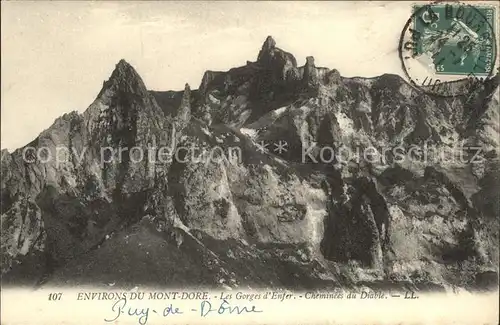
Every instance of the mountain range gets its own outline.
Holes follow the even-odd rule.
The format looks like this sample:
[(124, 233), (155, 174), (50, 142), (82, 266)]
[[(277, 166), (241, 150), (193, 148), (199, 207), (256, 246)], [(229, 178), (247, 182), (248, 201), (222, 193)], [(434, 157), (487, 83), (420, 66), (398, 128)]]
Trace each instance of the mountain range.
[[(462, 96), (436, 97), (414, 87), (399, 76), (388, 74), (372, 78), (345, 78), (337, 70), (317, 66), (311, 55), (301, 67), (293, 55), (277, 47), (275, 40), (268, 36), (254, 61), (227, 71), (206, 71), (197, 90), (186, 84), (184, 91), (150, 91), (133, 66), (121, 59), (93, 102), (83, 113), (73, 112), (63, 115), (24, 148), (1, 152), (1, 232), (2, 284), (33, 287), (62, 285), (191, 287), (324, 289), (329, 288), (411, 288), (415, 290), (487, 290), (498, 286), (499, 224), (499, 105), (498, 76), (485, 81)], [(168, 148), (172, 159), (160, 159), (160, 150), (155, 149), (149, 159), (137, 156), (144, 148)], [(55, 159), (64, 150), (68, 154), (63, 161)]]

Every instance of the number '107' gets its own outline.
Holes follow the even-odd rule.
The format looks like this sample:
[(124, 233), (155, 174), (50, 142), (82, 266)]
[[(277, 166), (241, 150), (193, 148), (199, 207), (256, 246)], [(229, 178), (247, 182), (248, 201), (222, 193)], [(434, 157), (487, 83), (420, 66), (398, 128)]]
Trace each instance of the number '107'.
[(61, 300), (62, 294), (63, 293), (50, 293), (48, 296), (48, 300), (51, 301)]

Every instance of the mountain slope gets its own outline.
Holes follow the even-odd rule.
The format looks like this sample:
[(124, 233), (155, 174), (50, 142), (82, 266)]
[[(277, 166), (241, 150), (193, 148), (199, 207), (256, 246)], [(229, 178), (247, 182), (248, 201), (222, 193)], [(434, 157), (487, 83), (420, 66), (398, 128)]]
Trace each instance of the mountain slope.
[[(490, 286), (498, 272), (498, 178), (493, 176), (498, 169), (498, 81), (490, 81), (466, 96), (439, 99), (416, 90), (397, 75), (385, 75), (375, 78), (343, 78), (337, 70), (317, 67), (312, 56), (301, 67), (293, 55), (277, 47), (274, 39), (267, 37), (255, 62), (224, 72), (206, 72), (197, 91), (186, 85), (184, 91), (148, 91), (137, 71), (122, 59), (92, 104), (83, 114), (65, 114), (30, 144), (11, 153), (2, 150), (2, 274), (4, 283), (38, 285), (91, 283), (101, 285), (113, 282), (124, 286), (143, 285), (319, 288), (341, 286), (388, 286), (484, 288)], [(451, 150), (462, 141), (480, 147), (481, 162), (472, 164), (474, 150)], [(406, 152), (401, 160), (397, 149)], [(445, 150), (448, 160), (440, 159)]]

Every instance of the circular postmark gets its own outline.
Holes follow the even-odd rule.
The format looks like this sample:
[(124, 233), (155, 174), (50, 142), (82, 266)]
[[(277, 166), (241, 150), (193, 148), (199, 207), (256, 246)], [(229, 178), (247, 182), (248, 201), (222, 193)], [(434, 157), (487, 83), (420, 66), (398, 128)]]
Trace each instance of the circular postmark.
[(497, 42), (494, 31), (494, 27), (496, 20), (496, 8), (483, 5), (474, 5), (451, 2), (414, 5), (412, 15), (406, 23), (402, 32), (399, 44), (399, 54), (404, 72), (412, 85), (429, 94), (445, 97), (458, 96), (468, 94), (495, 74), (497, 49)]

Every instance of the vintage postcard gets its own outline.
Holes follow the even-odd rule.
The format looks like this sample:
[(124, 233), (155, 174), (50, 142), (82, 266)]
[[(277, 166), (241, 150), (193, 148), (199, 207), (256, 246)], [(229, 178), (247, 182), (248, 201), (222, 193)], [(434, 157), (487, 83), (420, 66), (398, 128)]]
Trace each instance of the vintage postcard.
[(499, 94), (499, 3), (479, 1), (335, 1), (331, 2), (197, 1), (1, 1), (1, 325), (48, 324), (339, 324), (435, 324), (493, 325), (499, 322), (500, 123)]

